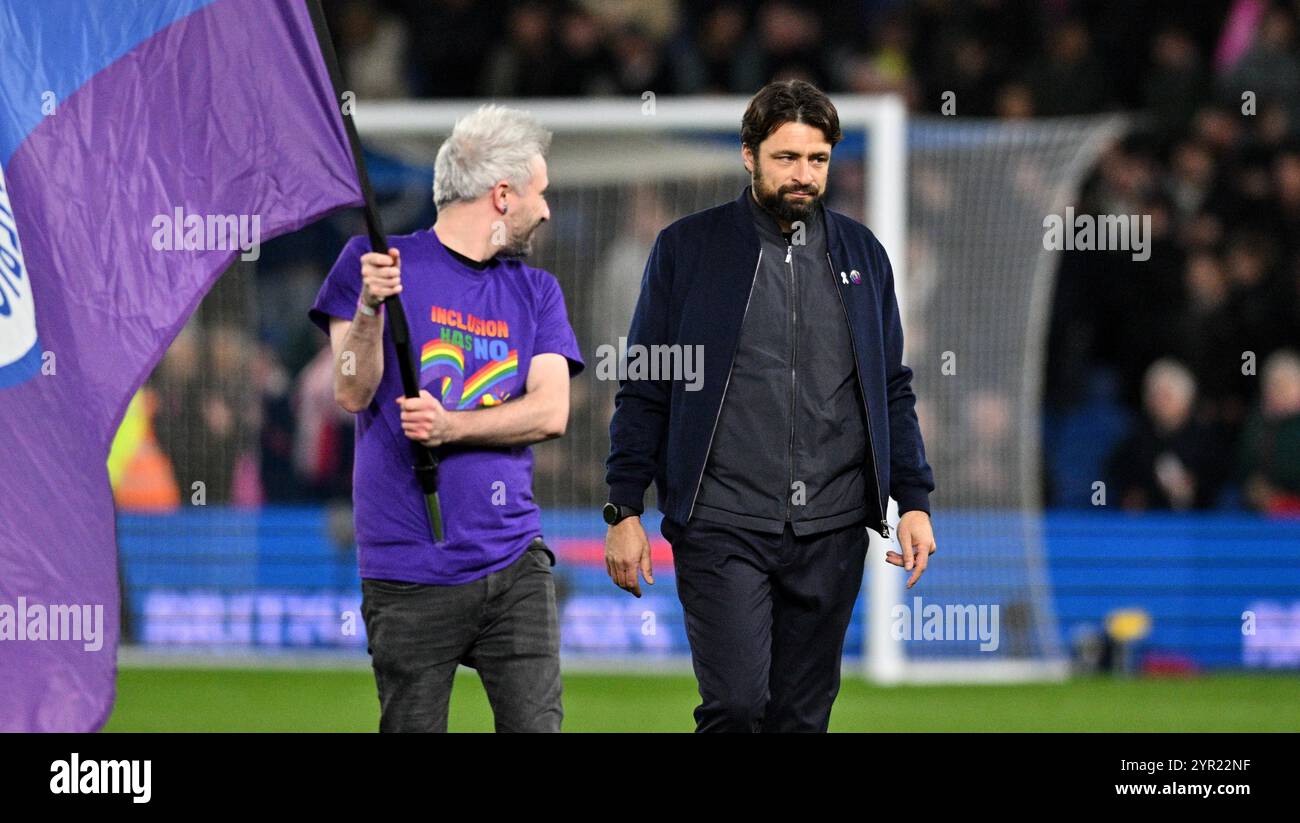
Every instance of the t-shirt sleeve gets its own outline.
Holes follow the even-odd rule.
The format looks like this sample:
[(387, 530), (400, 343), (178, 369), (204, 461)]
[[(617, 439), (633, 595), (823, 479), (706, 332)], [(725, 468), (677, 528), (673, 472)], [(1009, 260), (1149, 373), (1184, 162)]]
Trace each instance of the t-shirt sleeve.
[(328, 335), (331, 316), (351, 320), (355, 315), (361, 288), (361, 257), (368, 249), (368, 240), (363, 237), (353, 237), (345, 246), (323, 284), (309, 313), (309, 318)]
[(570, 376), (574, 377), (583, 371), (585, 363), (580, 352), (576, 336), (569, 322), (563, 294), (558, 282), (552, 274), (544, 273), (542, 277), (542, 287), (540, 291), (533, 354), (558, 353), (568, 359)]

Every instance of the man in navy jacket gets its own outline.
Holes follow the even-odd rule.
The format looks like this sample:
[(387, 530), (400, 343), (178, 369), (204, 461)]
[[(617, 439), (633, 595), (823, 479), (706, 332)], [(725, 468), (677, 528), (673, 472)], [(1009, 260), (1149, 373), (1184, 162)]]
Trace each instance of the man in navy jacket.
[(653, 368), (620, 380), (607, 463), (606, 567), (614, 583), (640, 597), (638, 573), (653, 584), (648, 540), (640, 523), (645, 490), (654, 481), (663, 518), (661, 529), (670, 545), (702, 702), (695, 715), (699, 731), (825, 731), (839, 684), (844, 636), (861, 581), (870, 527), (888, 539), (887, 498), (898, 500), (901, 553), (887, 552), (886, 561), (910, 570), (909, 589), (921, 576), (935, 547), (927, 500), (934, 487), (914, 409), (910, 369), (901, 363), (903, 338), (891, 267), (884, 249), (866, 227), (823, 206), (831, 149), (843, 136), (830, 98), (806, 81), (771, 83), (752, 98), (742, 121), (742, 158), (753, 182), (735, 201), (684, 217), (660, 232), (650, 255), (626, 345), (660, 365), (689, 348), (702, 353), (702, 377), (688, 382)]

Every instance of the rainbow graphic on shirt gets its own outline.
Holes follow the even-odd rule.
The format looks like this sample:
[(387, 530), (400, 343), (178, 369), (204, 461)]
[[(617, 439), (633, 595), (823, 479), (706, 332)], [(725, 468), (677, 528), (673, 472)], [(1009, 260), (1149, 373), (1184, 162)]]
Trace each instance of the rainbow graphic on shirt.
[(481, 316), (456, 308), (432, 306), (429, 317), (436, 335), (421, 347), (421, 381), (433, 392), (435, 385), (440, 391), (440, 398), (446, 409), (461, 410), (498, 405), (509, 399), (519, 376), (518, 350), (509, 346), (510, 325), (506, 320)]
[(421, 351), (421, 373), (440, 365), (447, 365), (458, 371), (464, 371), (464, 353), (463, 349), (450, 342), (441, 340), (431, 340), (425, 343)]
[(494, 405), (505, 397), (495, 397), (488, 393), (494, 388), (516, 376), (518, 372), (518, 349), (511, 349), (505, 359), (490, 362), (466, 378), (462, 390), (462, 398), (458, 407), (462, 410), (472, 408), (482, 400), (482, 405)]

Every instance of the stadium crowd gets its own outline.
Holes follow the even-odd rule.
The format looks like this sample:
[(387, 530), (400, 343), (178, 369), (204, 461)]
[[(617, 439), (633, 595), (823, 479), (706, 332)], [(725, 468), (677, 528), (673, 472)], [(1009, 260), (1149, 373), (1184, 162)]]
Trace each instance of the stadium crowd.
[[(1099, 471), (1116, 503), (1132, 510), (1244, 508), (1275, 514), (1300, 514), (1300, 2), (1257, 0), (872, 0), (681, 2), (674, 0), (571, 0), (567, 2), (506, 2), (502, 0), (325, 0), (348, 86), (360, 99), (526, 97), (664, 94), (751, 94), (769, 79), (798, 76), (835, 93), (899, 92), (916, 114), (938, 114), (948, 98), (960, 116), (1014, 119), (1123, 111), (1139, 113), (1134, 130), (1106, 152), (1081, 193), (1080, 213), (1151, 215), (1156, 249), (1143, 263), (1122, 252), (1063, 252), (1053, 311), (1045, 404), (1048, 478), (1064, 458), (1053, 435), (1072, 421), (1114, 421), (1096, 434)], [(345, 497), (349, 491), (351, 419), (331, 403), (328, 348), (301, 311), (265, 311), (270, 305), (306, 306), (346, 235), (358, 230), (350, 218), (335, 218), (309, 238), (274, 240), (258, 270), (222, 281), (228, 312), (199, 313), (148, 385), (165, 411), (156, 416), (159, 444), (173, 462), (210, 479), (209, 500), (240, 503)], [(1089, 497), (1049, 482), (1048, 505), (1087, 506)], [(175, 433), (175, 420), (194, 419), (204, 432)], [(229, 323), (246, 310), (260, 317), (256, 324)], [(252, 375), (230, 366), (255, 362)]]

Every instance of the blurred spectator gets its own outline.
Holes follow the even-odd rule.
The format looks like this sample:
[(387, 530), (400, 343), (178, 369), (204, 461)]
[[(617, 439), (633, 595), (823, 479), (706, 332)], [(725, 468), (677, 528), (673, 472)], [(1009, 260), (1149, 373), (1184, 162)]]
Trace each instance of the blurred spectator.
[(338, 11), (337, 24), (332, 28), (340, 56), (341, 68), (349, 90), (354, 92), (359, 100), (407, 97), (411, 94), (405, 67), (408, 56), (408, 31), (398, 17), (383, 11), (376, 12), (371, 4), (360, 0), (347, 0)]
[(822, 47), (821, 20), (813, 11), (783, 0), (768, 0), (758, 10), (756, 31), (742, 46), (736, 80), (742, 88), (756, 90), (771, 80), (797, 78), (809, 81), (824, 89), (832, 88), (828, 68), (824, 62), (826, 52)]
[(627, 334), (635, 305), (640, 293), (640, 278), (628, 276), (628, 272), (642, 272), (657, 235), (672, 219), (672, 213), (653, 186), (645, 185), (633, 189), (632, 194), (622, 207), (621, 226), (614, 241), (604, 252), (603, 260), (589, 284), (595, 310), (590, 313), (590, 323), (585, 326), (586, 337), (581, 342), (585, 350), (594, 352), (597, 346), (606, 344), (617, 346), (618, 338)]
[(606, 46), (607, 33), (600, 19), (594, 14), (582, 8), (575, 8), (565, 12), (561, 19), (558, 32), (562, 65), (558, 79), (558, 93), (567, 96), (590, 96), (615, 94), (618, 90), (617, 68), (614, 56)]
[(649, 33), (638, 25), (627, 25), (620, 29), (614, 39), (614, 51), (617, 57), (617, 91), (623, 95), (638, 97), (648, 90), (658, 94), (671, 94), (675, 92), (674, 75), (666, 61), (666, 52), (650, 37)]
[(1159, 509), (1174, 510), (1204, 509), (1213, 506), (1221, 479), (1215, 463), (1221, 463), (1223, 445), (1209, 428), (1197, 421), (1194, 415), (1196, 396), (1195, 380), (1187, 368), (1173, 359), (1160, 359), (1148, 369), (1144, 383), (1143, 402), (1144, 417), (1137, 432), (1120, 444), (1109, 460), (1108, 474), (1112, 491), (1123, 509), (1135, 511)]
[(1270, 211), (1270, 235), (1281, 240), (1283, 254), (1288, 259), (1294, 260), (1300, 253), (1300, 145), (1293, 144), (1278, 154), (1273, 165), (1273, 190), (1275, 199)]
[(611, 28), (634, 28), (640, 31), (653, 42), (662, 43), (675, 32), (678, 25), (678, 0), (577, 0), (578, 5), (589, 13), (603, 18)]
[(1030, 72), (1030, 85), (1034, 92), (1035, 110), (1042, 116), (1087, 114), (1101, 110), (1108, 102), (1106, 90), (1110, 82), (1105, 64), (1094, 56), (1090, 50), (1090, 35), (1085, 24), (1078, 19), (1065, 22), (1049, 35), (1047, 50)]
[(964, 405), (963, 433), (959, 439), (966, 449), (956, 459), (955, 472), (951, 482), (963, 490), (963, 499), (973, 506), (1018, 506), (1021, 501), (1021, 490), (1006, 466), (1006, 457), (1015, 451), (1011, 441), (1015, 433), (1014, 415), (1010, 398), (1004, 393), (992, 390), (978, 390), (971, 392)]
[(200, 408), (200, 418), (204, 426), (199, 438), (206, 444), (202, 481), (206, 483), (209, 502), (255, 505), (264, 500), (257, 470), (258, 435), (262, 410), (251, 372), (256, 348), (244, 330), (228, 322), (207, 329), (205, 336), (209, 356)]
[(1261, 401), (1245, 427), (1239, 470), (1246, 500), (1254, 510), (1273, 515), (1300, 516), (1300, 357), (1292, 350), (1283, 350), (1272, 355), (1265, 363), (1262, 374), (1263, 387)]
[(492, 47), (481, 93), (491, 97), (553, 96), (562, 92), (561, 58), (556, 46), (554, 14), (549, 6), (539, 2), (528, 2), (515, 7), (509, 12), (505, 39)]
[(291, 378), (274, 349), (264, 343), (256, 347), (256, 355), (252, 365), (254, 386), (260, 399), (259, 423), (261, 484), (267, 502), (284, 502), (303, 498), (302, 486), (294, 469), (293, 452), (296, 422), (291, 400)]
[(171, 461), (179, 487), (182, 501), (188, 503), (192, 491), (191, 486), (196, 474), (203, 475), (201, 468), (196, 473), (196, 466), (201, 462), (206, 445), (195, 436), (200, 403), (200, 356), (197, 323), (192, 319), (176, 337), (151, 377), (151, 384), (156, 401), (154, 426), (159, 445)]
[(335, 360), (329, 341), (323, 339), (318, 355), (300, 372), (293, 393), (293, 407), (297, 420), (293, 450), (293, 462), (298, 475), (312, 497), (319, 499), (350, 499), (355, 421), (353, 416), (342, 409), (335, 400), (333, 374)]
[(997, 80), (990, 50), (985, 43), (976, 37), (969, 35), (960, 38), (952, 49), (951, 68), (946, 74), (956, 82), (950, 83), (958, 105), (957, 112), (962, 115), (983, 117), (992, 115), (996, 109)]
[(1229, 284), (1219, 258), (1207, 249), (1191, 254), (1184, 267), (1184, 289), (1187, 295), (1186, 307), (1181, 320), (1179, 356), (1201, 379), (1200, 394), (1211, 417), (1222, 424), (1230, 424), (1232, 415), (1226, 413), (1225, 406), (1237, 388), (1234, 378), (1240, 371), (1239, 348), (1233, 338), (1233, 329), (1229, 319)]
[(995, 112), (998, 117), (1007, 120), (1025, 120), (1033, 117), (1035, 113), (1032, 90), (1025, 84), (1021, 82), (1012, 82), (1003, 86), (999, 91), (996, 99)]
[(492, 46), (501, 36), (506, 8), (500, 0), (398, 0), (397, 6), (411, 33), (410, 63), (411, 83), (416, 94), (423, 97), (471, 97), (481, 94), (488, 58), (493, 52)]
[(260, 411), (247, 371), (252, 361), (252, 346), (243, 330), (228, 324), (204, 328), (193, 319), (174, 341), (152, 379), (157, 394), (156, 433), (160, 445), (173, 464), (183, 503), (201, 499), (205, 505), (260, 500), (260, 490), (255, 481), (250, 487), (246, 466), (256, 466)]
[(121, 511), (165, 512), (177, 509), (180, 504), (180, 494), (171, 464), (160, 448), (154, 433), (153, 423), (157, 410), (157, 398), (155, 390), (145, 387), (138, 391), (129, 404), (122, 422), (111, 446), (107, 464), (115, 505)]
[(883, 18), (876, 27), (871, 47), (867, 52), (856, 54), (846, 62), (848, 66), (842, 85), (852, 92), (873, 94), (894, 93), (902, 94), (915, 105), (917, 92), (910, 57), (912, 41), (911, 31), (905, 19), (898, 15), (890, 15)]
[(1258, 99), (1272, 99), (1283, 101), (1293, 113), (1300, 113), (1300, 60), (1296, 54), (1296, 23), (1292, 12), (1279, 4), (1271, 7), (1261, 20), (1252, 46), (1227, 75), (1222, 78), (1221, 87), (1226, 98), (1239, 101), (1243, 92), (1252, 91)]
[(737, 64), (742, 44), (747, 34), (747, 18), (740, 3), (723, 3), (710, 11), (705, 17), (697, 35), (692, 39), (689, 33), (686, 40), (673, 57), (678, 71), (677, 82), (681, 92), (689, 94), (709, 94), (718, 95), (735, 93), (741, 88)]
[(1207, 79), (1194, 43), (1186, 32), (1176, 28), (1164, 29), (1157, 37), (1152, 48), (1153, 66), (1145, 84), (1143, 103), (1152, 116), (1153, 131), (1163, 140), (1169, 140), (1182, 133), (1205, 95)]
[[(1262, 361), (1274, 351), (1286, 344), (1288, 335), (1294, 335), (1296, 330), (1288, 324), (1288, 305), (1285, 291), (1282, 287), (1283, 270), (1278, 267), (1277, 248), (1267, 237), (1253, 232), (1242, 232), (1230, 240), (1224, 260), (1230, 289), (1227, 317), (1233, 346), (1224, 353), (1235, 361), (1234, 378), (1237, 400), (1236, 422), (1240, 423), (1245, 407), (1254, 397), (1257, 388), (1255, 377), (1242, 373), (1243, 356), (1249, 351), (1257, 361)], [(1226, 367), (1228, 359), (1225, 355), (1223, 362)]]
[(1203, 144), (1193, 140), (1185, 140), (1175, 147), (1166, 187), (1178, 220), (1183, 221), (1196, 217), (1211, 195), (1215, 183), (1216, 167), (1213, 155)]

